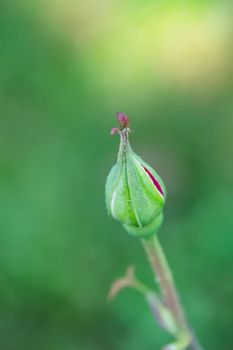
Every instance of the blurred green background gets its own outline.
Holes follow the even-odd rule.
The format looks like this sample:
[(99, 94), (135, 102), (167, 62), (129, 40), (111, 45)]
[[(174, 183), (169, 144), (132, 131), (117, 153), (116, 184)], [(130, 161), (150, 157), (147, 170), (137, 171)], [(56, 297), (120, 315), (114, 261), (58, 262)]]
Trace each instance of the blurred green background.
[(134, 150), (156, 169), (165, 181), (169, 194), (166, 206), (165, 221), (160, 233), (160, 239), (172, 267), (188, 317), (205, 348), (210, 350), (231, 350), (233, 346), (232, 328), (233, 324), (233, 265), (233, 164), (232, 160), (233, 140), (233, 8), (231, 1), (84, 0), (57, 0), (25, 1), (1, 0), (0, 7), (0, 350), (152, 350), (159, 349), (170, 339), (155, 323), (143, 299), (133, 290), (125, 290), (111, 303), (105, 300), (109, 287), (114, 279), (122, 275), (129, 264), (135, 264), (137, 275), (153, 287), (153, 278), (139, 241), (127, 235), (119, 224), (106, 215), (104, 200), (104, 186), (107, 173), (115, 161), (119, 141), (117, 136), (111, 138), (108, 131), (116, 124), (114, 113), (121, 110), (129, 115), (134, 133), (131, 138)]

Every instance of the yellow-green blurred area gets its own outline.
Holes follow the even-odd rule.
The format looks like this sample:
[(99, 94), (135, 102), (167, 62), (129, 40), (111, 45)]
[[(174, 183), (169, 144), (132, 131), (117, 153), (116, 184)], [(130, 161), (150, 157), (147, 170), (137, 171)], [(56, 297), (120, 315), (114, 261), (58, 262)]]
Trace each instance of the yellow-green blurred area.
[(87, 0), (83, 1), (73, 0), (1, 0), (0, 7), (0, 350), (158, 350), (171, 339), (156, 324), (142, 297), (132, 290), (125, 290), (111, 303), (106, 300), (108, 290), (113, 280), (123, 274), (129, 264), (135, 265), (137, 276), (153, 287), (153, 278), (139, 241), (127, 235), (119, 224), (106, 215), (104, 200), (104, 187), (107, 174), (116, 159), (118, 136), (110, 137), (109, 130), (116, 125), (114, 113), (120, 110), (130, 116), (133, 132), (131, 137), (133, 149), (163, 177), (168, 191), (164, 222), (159, 237), (170, 262), (190, 322), (206, 350), (231, 350), (233, 346), (232, 326), (233, 294), (233, 213), (233, 8), (232, 1)]

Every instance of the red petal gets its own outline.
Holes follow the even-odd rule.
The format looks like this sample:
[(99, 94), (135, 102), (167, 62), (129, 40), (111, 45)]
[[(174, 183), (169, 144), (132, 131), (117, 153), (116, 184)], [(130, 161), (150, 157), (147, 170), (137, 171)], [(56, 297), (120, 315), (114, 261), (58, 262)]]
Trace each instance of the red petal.
[(163, 190), (162, 189), (159, 183), (151, 173), (146, 167), (142, 165), (144, 169), (147, 173), (153, 182), (153, 183), (158, 191), (164, 196)]

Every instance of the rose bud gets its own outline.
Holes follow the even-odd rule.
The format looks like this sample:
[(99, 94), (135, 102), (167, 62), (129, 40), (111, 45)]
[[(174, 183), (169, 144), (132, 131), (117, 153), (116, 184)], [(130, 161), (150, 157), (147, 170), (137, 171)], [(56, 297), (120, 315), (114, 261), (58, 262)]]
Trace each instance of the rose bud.
[(120, 137), (120, 144), (117, 162), (112, 168), (107, 178), (105, 193), (108, 213), (114, 218), (122, 223), (128, 233), (140, 237), (148, 236), (156, 233), (161, 225), (163, 218), (163, 210), (166, 194), (166, 189), (159, 175), (132, 150), (128, 139), (130, 131), (129, 126), (129, 120), (127, 116), (122, 113), (117, 113), (117, 117), (119, 124), (119, 128), (114, 128), (111, 133), (119, 133)]

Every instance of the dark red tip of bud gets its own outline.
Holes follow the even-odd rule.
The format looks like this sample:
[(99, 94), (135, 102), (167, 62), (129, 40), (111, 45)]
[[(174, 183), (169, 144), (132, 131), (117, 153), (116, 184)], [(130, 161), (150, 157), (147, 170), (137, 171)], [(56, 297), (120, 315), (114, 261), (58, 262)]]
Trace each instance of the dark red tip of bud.
[(128, 128), (129, 123), (129, 119), (124, 113), (120, 112), (116, 113), (116, 116), (120, 126), (121, 131), (122, 130), (126, 128)]
[(160, 193), (164, 196), (164, 194), (162, 188), (159, 183), (147, 168), (143, 166), (144, 169), (149, 176), (155, 186)]

